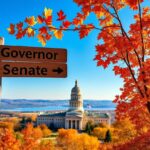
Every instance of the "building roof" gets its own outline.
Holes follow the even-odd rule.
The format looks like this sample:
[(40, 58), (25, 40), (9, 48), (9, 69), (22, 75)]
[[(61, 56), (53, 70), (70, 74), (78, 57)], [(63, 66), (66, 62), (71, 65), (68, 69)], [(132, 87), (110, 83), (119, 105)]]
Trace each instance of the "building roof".
[(74, 111), (67, 111), (66, 113), (66, 117), (72, 116), (73, 117), (83, 117), (83, 112), (81, 111), (76, 110)]
[(44, 117), (46, 116), (47, 117), (65, 117), (66, 116), (66, 112), (61, 112), (59, 113), (47, 114), (46, 114), (39, 115)]
[(90, 117), (94, 117), (105, 118), (109, 118), (109, 115), (105, 113), (95, 113), (91, 112), (93, 113), (87, 113), (86, 115)]
[[(61, 117), (72, 116), (76, 117), (74, 116), (79, 116), (79, 117), (83, 116), (82, 112), (74, 111), (68, 111), (64, 112), (50, 114), (43, 114), (39, 116), (48, 117)], [(87, 112), (84, 114), (88, 117), (92, 117), (105, 118), (109, 118), (109, 115), (106, 113), (99, 113), (89, 112), (91, 113)]]

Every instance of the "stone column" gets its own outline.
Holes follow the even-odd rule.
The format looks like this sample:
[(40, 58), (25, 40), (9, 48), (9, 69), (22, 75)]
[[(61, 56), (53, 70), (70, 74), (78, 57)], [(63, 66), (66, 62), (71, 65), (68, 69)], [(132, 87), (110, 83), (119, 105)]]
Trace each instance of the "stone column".
[(75, 120), (75, 129), (77, 129), (77, 120)]
[(68, 129), (68, 120), (65, 120), (65, 129)]
[(82, 130), (82, 120), (80, 120), (79, 123), (79, 130)]

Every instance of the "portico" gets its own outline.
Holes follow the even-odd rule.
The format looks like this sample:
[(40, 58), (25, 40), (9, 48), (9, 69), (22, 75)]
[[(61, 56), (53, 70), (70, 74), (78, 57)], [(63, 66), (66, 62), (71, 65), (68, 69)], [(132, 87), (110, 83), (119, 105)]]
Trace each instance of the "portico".
[(80, 118), (81, 119), (77, 118), (67, 118), (65, 121), (65, 128), (68, 129), (73, 129), (82, 130), (82, 119)]

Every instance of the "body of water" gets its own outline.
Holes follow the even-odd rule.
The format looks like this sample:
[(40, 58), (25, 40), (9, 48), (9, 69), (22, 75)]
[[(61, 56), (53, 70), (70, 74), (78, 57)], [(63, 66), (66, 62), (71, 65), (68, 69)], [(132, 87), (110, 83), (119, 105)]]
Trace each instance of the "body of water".
[[(5, 107), (1, 107), (0, 111), (13, 111), (28, 112), (45, 111), (51, 111), (64, 110), (68, 110), (69, 108), (69, 102), (68, 100), (60, 101), (38, 101), (40, 100), (34, 101), (27, 101), (29, 100), (22, 101), (24, 100), (17, 101), (11, 101), (5, 100)], [(115, 110), (116, 106), (112, 101), (104, 101), (88, 100), (84, 100), (83, 103), (84, 110)]]
[[(29, 108), (31, 107), (25, 108), (20, 108), (6, 109), (1, 109), (1, 111), (16, 111), (25, 112), (29, 112), (44, 111), (48, 111), (63, 110), (68, 110), (68, 108), (61, 106), (49, 106), (45, 107), (33, 107)], [(101, 108), (84, 108), (84, 110), (115, 110), (115, 107), (111, 108), (113, 107), (109, 107), (105, 108), (103, 107)]]

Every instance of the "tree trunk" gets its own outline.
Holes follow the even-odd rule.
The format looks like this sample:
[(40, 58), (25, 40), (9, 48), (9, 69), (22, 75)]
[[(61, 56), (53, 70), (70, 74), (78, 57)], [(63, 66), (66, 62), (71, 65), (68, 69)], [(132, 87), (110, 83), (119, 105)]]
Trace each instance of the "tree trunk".
[(150, 114), (150, 101), (148, 101), (146, 105), (149, 112)]

